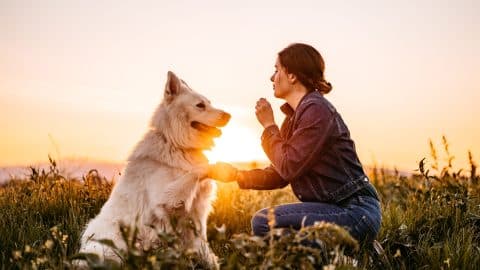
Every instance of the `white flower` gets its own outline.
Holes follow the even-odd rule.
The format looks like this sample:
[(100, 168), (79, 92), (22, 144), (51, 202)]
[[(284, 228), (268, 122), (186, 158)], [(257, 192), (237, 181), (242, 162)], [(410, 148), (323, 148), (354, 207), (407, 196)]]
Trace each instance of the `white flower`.
[(54, 245), (54, 242), (52, 240), (48, 239), (44, 244), (45, 248), (50, 249), (52, 249)]
[(333, 264), (331, 264), (323, 266), (323, 270), (335, 270), (336, 268), (337, 267)]
[(13, 258), (16, 260), (22, 258), (22, 252), (19, 250), (17, 250), (13, 252)]

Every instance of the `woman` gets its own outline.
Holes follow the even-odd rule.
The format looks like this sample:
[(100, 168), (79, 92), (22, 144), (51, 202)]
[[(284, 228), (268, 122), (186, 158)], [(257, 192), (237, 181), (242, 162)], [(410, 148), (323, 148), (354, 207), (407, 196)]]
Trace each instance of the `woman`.
[[(322, 96), (331, 91), (332, 87), (324, 78), (324, 61), (319, 52), (310, 45), (297, 43), (289, 46), (278, 53), (275, 66), (275, 72), (270, 79), (273, 83), (274, 96), (287, 102), (280, 108), (286, 117), (280, 128), (275, 124), (272, 108), (268, 101), (262, 97), (256, 104), (256, 117), (264, 128), (262, 136), (262, 146), (271, 162), (270, 166), (264, 169), (255, 169), (246, 171), (238, 170), (228, 163), (218, 163), (210, 167), (209, 177), (226, 182), (236, 181), (240, 188), (263, 190), (282, 188), (290, 184), (295, 195), (302, 202), (275, 206), (274, 211), (276, 228), (299, 228), (310, 225), (317, 221), (331, 222), (344, 227), (359, 241), (373, 240), (379, 231), (381, 220), (381, 211), (377, 194), (364, 172), (348, 129), (335, 107)], [(254, 235), (265, 236), (270, 230), (267, 218), (267, 207), (256, 213), (252, 219), (252, 228)]]

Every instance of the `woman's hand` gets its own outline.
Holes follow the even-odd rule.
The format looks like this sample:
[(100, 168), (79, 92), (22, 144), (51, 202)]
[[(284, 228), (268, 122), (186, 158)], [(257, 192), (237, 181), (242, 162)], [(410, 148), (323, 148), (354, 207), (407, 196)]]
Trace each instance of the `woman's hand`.
[(269, 102), (264, 98), (260, 98), (257, 102), (255, 107), (256, 111), (256, 116), (261, 125), (265, 128), (266, 128), (272, 125), (275, 125), (273, 111), (271, 106)]
[(217, 162), (216, 164), (210, 165), (209, 166), (208, 174), (208, 178), (210, 178), (218, 180), (224, 182), (229, 182), (236, 181), (238, 172), (238, 170), (230, 164), (221, 162)]

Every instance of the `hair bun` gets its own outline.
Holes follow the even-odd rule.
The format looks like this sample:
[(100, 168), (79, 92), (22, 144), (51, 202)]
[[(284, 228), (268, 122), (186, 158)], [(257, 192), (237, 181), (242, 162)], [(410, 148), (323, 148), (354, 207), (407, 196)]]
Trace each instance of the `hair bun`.
[(331, 83), (325, 80), (322, 80), (319, 84), (319, 88), (316, 90), (323, 94), (325, 94), (329, 93), (332, 89), (333, 87)]

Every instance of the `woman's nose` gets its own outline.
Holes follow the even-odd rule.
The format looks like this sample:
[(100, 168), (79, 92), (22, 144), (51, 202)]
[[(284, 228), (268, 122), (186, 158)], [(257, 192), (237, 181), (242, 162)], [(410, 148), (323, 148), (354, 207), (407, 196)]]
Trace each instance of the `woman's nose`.
[(274, 74), (270, 77), (270, 81), (273, 82), (274, 82)]

